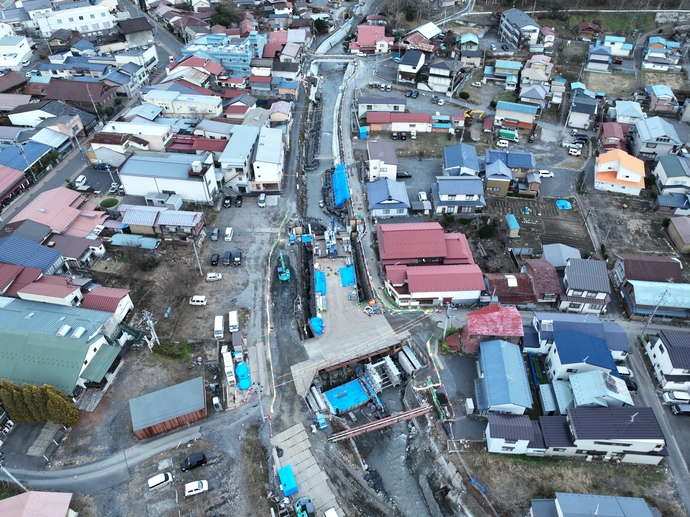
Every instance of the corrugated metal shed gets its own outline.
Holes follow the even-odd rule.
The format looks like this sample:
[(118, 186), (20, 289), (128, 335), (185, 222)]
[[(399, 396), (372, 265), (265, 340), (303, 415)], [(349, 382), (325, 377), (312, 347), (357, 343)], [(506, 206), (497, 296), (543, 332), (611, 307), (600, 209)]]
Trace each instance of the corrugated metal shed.
[(121, 349), (110, 345), (102, 345), (96, 354), (91, 360), (80, 376), (84, 379), (98, 383), (102, 381), (111, 366), (118, 356)]
[[(134, 432), (138, 439), (145, 439), (179, 427), (183, 425), (201, 420), (206, 417), (206, 398), (203, 376), (136, 398), (130, 399), (129, 403), (132, 422)], [(176, 401), (172, 405), (170, 401)]]
[(481, 343), (479, 361), (485, 384), (488, 409), (498, 405), (511, 404), (523, 407), (528, 409), (532, 407), (533, 400), (525, 366), (519, 346), (502, 340), (494, 340)]

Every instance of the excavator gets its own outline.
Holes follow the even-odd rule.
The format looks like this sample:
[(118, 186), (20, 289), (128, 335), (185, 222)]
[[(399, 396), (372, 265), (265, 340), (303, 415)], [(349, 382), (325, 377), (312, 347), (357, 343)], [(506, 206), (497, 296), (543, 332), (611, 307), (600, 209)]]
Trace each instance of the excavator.
[(464, 113), (465, 118), (472, 118), (475, 116), (473, 115), (478, 115), (477, 120), (481, 121), (484, 115), (484, 111), (475, 109), (471, 109), (473, 110), (469, 110)]
[(279, 281), (287, 281), (291, 278), (290, 268), (286, 267), (284, 259), (281, 251), (279, 254), (279, 264), (277, 268), (278, 275)]

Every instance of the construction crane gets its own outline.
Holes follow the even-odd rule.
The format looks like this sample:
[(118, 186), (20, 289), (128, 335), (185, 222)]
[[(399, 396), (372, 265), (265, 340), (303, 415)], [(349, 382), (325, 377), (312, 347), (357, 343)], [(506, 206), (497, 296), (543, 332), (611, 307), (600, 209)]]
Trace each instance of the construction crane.
[(291, 278), (290, 269), (286, 265), (281, 251), (279, 254), (279, 264), (277, 269), (278, 273), (278, 277), (280, 281), (287, 281)]

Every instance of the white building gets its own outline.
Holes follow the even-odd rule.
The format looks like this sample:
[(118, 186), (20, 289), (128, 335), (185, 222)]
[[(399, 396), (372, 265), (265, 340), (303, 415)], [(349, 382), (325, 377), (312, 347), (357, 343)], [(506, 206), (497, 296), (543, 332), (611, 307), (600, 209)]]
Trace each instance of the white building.
[(536, 44), (541, 26), (525, 13), (515, 8), (512, 8), (502, 12), (499, 27), (499, 35), (502, 41), (507, 41), (517, 48)]
[(185, 201), (206, 204), (211, 204), (218, 189), (212, 155), (154, 153), (149, 154), (136, 154), (130, 157), (121, 167), (119, 174), (123, 186), (128, 195), (144, 197), (152, 193), (177, 194)]
[(144, 97), (145, 102), (161, 107), (163, 110), (160, 116), (167, 117), (176, 117), (206, 119), (218, 117), (222, 116), (222, 100), (220, 96), (193, 95), (183, 94), (173, 91), (151, 90)]
[(619, 149), (615, 149), (599, 155), (596, 159), (595, 164), (595, 189), (624, 194), (639, 196), (644, 187), (645, 169), (643, 161)]
[(536, 456), (542, 456), (544, 452), (544, 445), (538, 423), (531, 421), (527, 415), (521, 415), (489, 413), (486, 431), (487, 450), (492, 453), (511, 454), (522, 454)]
[(259, 128), (252, 126), (243, 125), (239, 126), (232, 126), (233, 130), (230, 136), (230, 140), (219, 159), (221, 168), (222, 180), (226, 186), (240, 193), (247, 193), (252, 192), (252, 183), (250, 178), (252, 171), (251, 167), (255, 149), (259, 135)]
[(369, 157), (368, 166), (368, 179), (370, 182), (375, 181), (381, 178), (386, 178), (395, 181), (397, 175), (398, 163), (394, 145), (390, 142), (381, 142), (368, 140), (367, 143), (367, 149)]
[(55, 3), (50, 11), (36, 11), (30, 14), (38, 26), (38, 30), (43, 37), (50, 37), (52, 33), (60, 29), (79, 31), (84, 36), (93, 36), (113, 31), (117, 18), (110, 13), (109, 6), (102, 2), (94, 5), (86, 1)]
[(32, 52), (28, 41), (26, 37), (20, 36), (8, 35), (0, 39), (0, 67), (18, 71), (23, 67), (22, 62), (31, 58)]
[(690, 355), (688, 351), (690, 347), (690, 336), (683, 332), (671, 330), (662, 330), (655, 336), (649, 336), (649, 340), (645, 345), (645, 350), (653, 367), (655, 377), (663, 390), (672, 391), (690, 391)]
[(277, 191), (281, 190), (284, 170), (284, 147), (282, 130), (261, 127), (252, 166), (254, 175), (252, 183), (253, 190), (268, 190)]
[(139, 136), (148, 142), (149, 150), (154, 151), (164, 151), (173, 134), (172, 127), (151, 122), (147, 124), (130, 122), (109, 122), (99, 133), (119, 133)]
[(604, 339), (575, 331), (554, 333), (554, 345), (549, 350), (546, 356), (545, 363), (548, 375), (553, 380), (567, 380), (573, 374), (598, 370), (607, 373), (617, 371), (612, 355)]

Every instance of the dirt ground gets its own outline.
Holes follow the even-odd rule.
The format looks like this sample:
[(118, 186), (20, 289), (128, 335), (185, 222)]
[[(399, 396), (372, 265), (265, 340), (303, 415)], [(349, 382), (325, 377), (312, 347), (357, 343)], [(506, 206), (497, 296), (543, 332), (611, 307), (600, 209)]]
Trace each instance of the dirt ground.
[(641, 84), (646, 85), (664, 84), (668, 86), (673, 90), (684, 90), (688, 88), (688, 85), (685, 74), (680, 74), (664, 73), (643, 71)]
[[(607, 74), (588, 72), (583, 72), (583, 81), (589, 90), (596, 92), (604, 92), (609, 96), (619, 96), (629, 92), (634, 88), (635, 82), (635, 75), (613, 74)], [(644, 81), (643, 84), (653, 84)]]
[(626, 497), (643, 497), (649, 504), (658, 508), (664, 517), (686, 515), (677, 501), (676, 494), (666, 468), (595, 462), (586, 462), (481, 453), (461, 453), (473, 472), (481, 472), (481, 483), (487, 490), (487, 495), (500, 515), (513, 517), (524, 516), (533, 498), (553, 498), (557, 492), (613, 494)]

